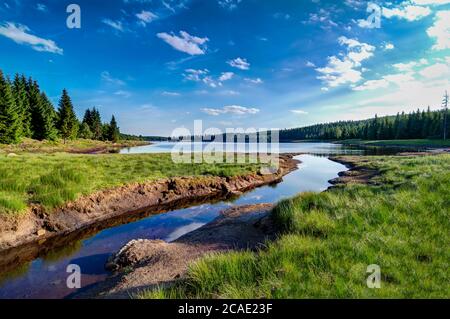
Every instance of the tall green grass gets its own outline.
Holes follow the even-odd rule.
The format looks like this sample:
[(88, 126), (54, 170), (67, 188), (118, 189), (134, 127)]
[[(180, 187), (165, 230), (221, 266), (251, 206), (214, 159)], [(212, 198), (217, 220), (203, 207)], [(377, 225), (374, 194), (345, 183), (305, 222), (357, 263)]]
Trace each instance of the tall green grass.
[[(379, 186), (349, 185), (321, 193), (305, 193), (278, 203), (271, 216), (281, 233), (278, 240), (268, 243), (267, 248), (256, 253), (247, 251), (210, 255), (192, 264), (185, 279), (171, 288), (152, 290), (139, 294), (138, 298), (436, 298), (450, 298), (450, 290), (448, 273), (450, 257), (450, 155), (420, 157), (384, 157), (362, 158), (364, 165), (377, 168), (383, 173), (376, 178)], [(381, 267), (381, 289), (371, 289), (367, 287), (367, 265), (376, 264)]]
[(81, 196), (98, 190), (122, 185), (126, 183), (148, 181), (169, 177), (180, 176), (205, 176), (209, 175), (222, 176), (235, 176), (257, 171), (260, 166), (256, 164), (174, 164), (170, 154), (153, 154), (131, 155), (112, 154), (98, 155), (81, 155), (57, 153), (53, 154), (22, 154), (16, 157), (8, 157), (0, 154), (0, 214), (17, 214), (24, 211), (31, 204), (39, 204), (49, 209), (56, 207)]

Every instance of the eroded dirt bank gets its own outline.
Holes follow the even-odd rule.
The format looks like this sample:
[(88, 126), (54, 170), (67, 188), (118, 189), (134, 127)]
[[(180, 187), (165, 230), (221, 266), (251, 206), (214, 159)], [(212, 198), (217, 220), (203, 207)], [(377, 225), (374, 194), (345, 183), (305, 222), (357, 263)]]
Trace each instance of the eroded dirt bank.
[(329, 183), (333, 185), (328, 189), (341, 186), (349, 183), (372, 184), (376, 184), (372, 179), (380, 174), (378, 170), (366, 167), (367, 166), (363, 165), (369, 161), (363, 159), (359, 156), (339, 156), (337, 157), (330, 157), (330, 160), (337, 162), (346, 166), (348, 170), (338, 173), (338, 177), (329, 181)]
[(76, 298), (129, 298), (143, 289), (170, 284), (185, 276), (189, 264), (208, 253), (244, 249), (256, 249), (269, 240), (275, 239), (276, 233), (269, 213), (273, 207), (272, 203), (252, 205), (238, 206), (222, 212), (220, 216), (213, 221), (194, 231), (189, 233), (170, 243), (160, 240), (146, 240), (142, 239), (132, 240), (111, 257), (105, 266), (116, 273), (106, 280), (83, 292), (72, 296)]
[[(12, 218), (0, 215), (0, 267), (4, 269), (19, 262), (23, 262), (37, 254), (40, 249), (44, 249), (48, 243), (67, 243), (67, 238), (74, 239), (79, 235), (95, 232), (119, 223), (127, 222), (131, 219), (140, 217), (144, 214), (159, 213), (178, 207), (183, 207), (199, 201), (230, 196), (264, 185), (279, 182), (284, 175), (296, 169), (298, 161), (293, 159), (293, 154), (280, 155), (280, 168), (276, 173), (268, 175), (257, 173), (244, 176), (228, 177), (215, 177), (211, 176), (197, 177), (183, 177), (167, 179), (146, 183), (136, 183), (113, 189), (102, 191), (79, 199), (51, 212), (47, 212), (41, 207), (36, 205), (20, 218)], [(26, 253), (22, 255), (15, 253), (22, 247)]]

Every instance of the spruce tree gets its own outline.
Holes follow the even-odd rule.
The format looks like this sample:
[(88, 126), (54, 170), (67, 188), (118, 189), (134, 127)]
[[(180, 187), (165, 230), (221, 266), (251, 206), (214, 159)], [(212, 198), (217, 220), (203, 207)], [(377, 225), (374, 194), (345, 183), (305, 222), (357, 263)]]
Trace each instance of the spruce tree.
[(30, 77), (27, 83), (27, 90), (29, 105), (31, 116), (31, 124), (32, 138), (39, 140), (45, 139), (45, 134), (43, 125), (44, 121), (44, 108), (43, 110), (41, 95), (39, 87), (36, 81), (33, 81)]
[(109, 140), (115, 143), (120, 139), (120, 133), (119, 128), (117, 125), (116, 119), (115, 118), (113, 114), (109, 126)]
[(52, 140), (57, 140), (58, 132), (55, 126), (56, 119), (57, 115), (54, 108), (52, 104), (47, 97), (45, 93), (41, 93), (41, 130), (43, 135), (41, 139)]
[(75, 139), (77, 136), (79, 124), (75, 114), (71, 100), (65, 88), (62, 93), (61, 99), (59, 103), (58, 114), (58, 128), (59, 132), (65, 143), (67, 139)]
[(24, 76), (20, 76), (16, 74), (13, 82), (12, 91), (18, 112), (20, 120), (21, 135), (25, 137), (32, 137), (31, 126), (31, 115), (27, 93), (26, 88), (26, 84), (27, 86), (26, 80)]
[(7, 144), (12, 144), (20, 142), (20, 134), (21, 130), (19, 113), (18, 112), (12, 92), (11, 87), (9, 80), (4, 78), (2, 71), (0, 69), (0, 143)]
[(90, 128), (93, 135), (93, 139), (100, 140), (104, 139), (104, 132), (100, 114), (98, 110), (94, 107), (91, 112), (91, 121)]
[(80, 127), (79, 136), (81, 138), (88, 139), (92, 139), (92, 135), (93, 136), (89, 126), (87, 123), (88, 122), (83, 121)]

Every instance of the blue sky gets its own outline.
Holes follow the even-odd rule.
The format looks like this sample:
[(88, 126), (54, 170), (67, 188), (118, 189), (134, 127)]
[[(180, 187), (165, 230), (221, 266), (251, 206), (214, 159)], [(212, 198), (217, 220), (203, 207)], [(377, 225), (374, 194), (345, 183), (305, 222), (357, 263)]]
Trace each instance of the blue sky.
[[(265, 0), (82, 0), (65, 1), (57, 0), (5, 0), (0, 3), (0, 67), (6, 74), (23, 73), (33, 76), (56, 104), (63, 87), (68, 89), (80, 118), (85, 108), (97, 106), (106, 119), (115, 114), (123, 131), (128, 133), (154, 135), (168, 135), (177, 127), (192, 128), (194, 120), (204, 120), (204, 127), (285, 128), (346, 119), (359, 119), (428, 107), (439, 108), (443, 93), (450, 88), (450, 0), (373, 1), (381, 10), (380, 27), (375, 27), (367, 10), (369, 1), (357, 0), (332, 1), (320, 0), (271, 1)], [(81, 7), (81, 29), (68, 29), (66, 8), (72, 2)]]

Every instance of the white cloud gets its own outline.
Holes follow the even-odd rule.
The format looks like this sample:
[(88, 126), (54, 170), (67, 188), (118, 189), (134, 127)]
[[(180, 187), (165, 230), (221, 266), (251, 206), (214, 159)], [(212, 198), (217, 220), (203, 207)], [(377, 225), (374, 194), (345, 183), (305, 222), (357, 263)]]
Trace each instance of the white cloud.
[(183, 75), (186, 80), (198, 82), (201, 81), (203, 76), (209, 73), (209, 70), (207, 69), (199, 70), (201, 69), (186, 69), (184, 74)]
[(384, 75), (381, 79), (375, 80), (371, 80), (367, 81), (361, 85), (353, 88), (353, 90), (358, 91), (374, 90), (382, 88), (384, 89), (389, 87), (392, 84), (399, 86), (403, 83), (414, 81), (413, 73), (395, 73), (397, 74)]
[(131, 96), (131, 93), (127, 91), (121, 90), (119, 90), (114, 93), (114, 94), (118, 96), (121, 96), (127, 98)]
[(410, 5), (405, 6), (401, 5), (401, 6), (393, 8), (389, 8), (383, 7), (382, 12), (383, 16), (388, 19), (395, 17), (402, 19), (405, 19), (409, 21), (414, 21), (419, 20), (431, 14), (433, 12), (427, 7), (418, 6)]
[(437, 63), (435, 64), (425, 68), (419, 72), (419, 74), (428, 79), (435, 79), (445, 77), (450, 78), (450, 69), (449, 65), (441, 63)]
[(264, 83), (262, 79), (260, 78), (247, 78), (243, 79), (247, 82), (248, 82), (252, 84), (260, 84)]
[(190, 55), (201, 55), (205, 54), (206, 46), (206, 42), (210, 40), (206, 37), (202, 38), (194, 36), (192, 36), (188, 33), (184, 31), (180, 31), (180, 36), (163, 32), (157, 34), (157, 37), (161, 39), (171, 46), (175, 49), (182, 52), (186, 53)]
[(218, 0), (218, 4), (222, 7), (227, 9), (232, 10), (236, 9), (238, 5), (243, 1), (241, 0)]
[(384, 43), (382, 47), (384, 51), (393, 50), (395, 48), (394, 44), (390, 43)]
[(102, 22), (103, 23), (109, 26), (118, 31), (123, 32), (125, 31), (124, 27), (121, 21), (116, 21), (109, 19), (103, 19)]
[(440, 11), (436, 13), (435, 21), (433, 26), (427, 29), (427, 34), (431, 37), (436, 39), (436, 43), (433, 47), (434, 50), (439, 50), (450, 49), (450, 11), (448, 10), (446, 11)]
[(41, 38), (35, 35), (29, 34), (30, 30), (27, 26), (11, 22), (7, 22), (0, 25), (0, 34), (10, 39), (19, 44), (23, 44), (31, 46), (35, 50), (41, 52), (48, 52), (63, 55), (63, 49), (57, 46), (57, 45), (54, 41), (47, 39)]
[(311, 67), (315, 68), (316, 66), (313, 62), (309, 61), (307, 61), (306, 64), (307, 67)]
[(139, 23), (143, 26), (145, 26), (153, 21), (158, 18), (155, 14), (149, 11), (146, 11), (144, 10), (137, 14), (136, 13), (136, 17), (139, 19)]
[(220, 109), (216, 108), (202, 108), (201, 111), (209, 115), (216, 116), (223, 114), (243, 115), (252, 114), (256, 114), (260, 112), (260, 110), (256, 108), (249, 108), (237, 105), (232, 105), (228, 106), (224, 106), (224, 107)]
[(165, 91), (161, 93), (161, 95), (166, 96), (172, 96), (170, 97), (180, 96), (181, 94), (177, 92), (176, 92)]
[(373, 56), (373, 52), (375, 51), (375, 47), (365, 43), (362, 43), (355, 39), (350, 39), (345, 37), (341, 37), (338, 39), (340, 46), (347, 46), (347, 51), (341, 59), (336, 56), (328, 57), (328, 64), (324, 67), (315, 70), (322, 75), (317, 77), (319, 79), (325, 82), (330, 87), (336, 87), (343, 84), (350, 83), (358, 83), (362, 78), (362, 72), (360, 69), (362, 61), (366, 60)]
[[(367, 81), (361, 85), (353, 88), (356, 91), (361, 91), (381, 89), (385, 89), (395, 87), (406, 94), (408, 89), (418, 87), (429, 87), (442, 85), (442, 83), (449, 82), (450, 76), (450, 63), (438, 63), (425, 67), (429, 62), (421, 58), (421, 60), (407, 63), (399, 63), (392, 66), (401, 72), (397, 73), (382, 76), (380, 79)], [(423, 79), (419, 80), (420, 75)]]
[(309, 113), (303, 110), (297, 109), (293, 110), (290, 111), (295, 114), (304, 115), (308, 114)]
[(119, 79), (112, 77), (110, 73), (107, 71), (103, 71), (101, 74), (101, 79), (106, 82), (109, 83), (117, 85), (125, 85), (125, 82)]
[(220, 94), (228, 96), (235, 96), (240, 94), (239, 92), (232, 90), (225, 90), (221, 92), (220, 93)]
[(365, 5), (367, 5), (365, 1), (361, 0), (345, 0), (344, 3), (346, 5), (353, 8), (357, 8), (361, 7)]
[(402, 72), (409, 72), (413, 71), (414, 68), (428, 64), (428, 61), (425, 59), (421, 59), (418, 61), (413, 61), (406, 63), (398, 63), (393, 65), (393, 67)]
[(48, 10), (47, 6), (44, 4), (39, 3), (37, 4), (36, 5), (36, 9), (39, 11), (43, 12), (47, 12)]
[(330, 26), (337, 26), (337, 23), (334, 22), (331, 17), (331, 12), (326, 10), (322, 8), (316, 13), (311, 13), (310, 12), (308, 21), (305, 22), (307, 23), (311, 23), (313, 24), (320, 23), (322, 28), (330, 28)]
[(413, 3), (419, 5), (441, 5), (450, 4), (450, 0), (412, 0)]
[(233, 72), (223, 72), (219, 78), (219, 80), (223, 82), (224, 81), (231, 80), (233, 78), (234, 74)]
[(245, 58), (242, 58), (238, 57), (238, 58), (231, 60), (227, 61), (228, 64), (233, 67), (243, 70), (249, 70), (250, 66), (250, 65)]
[(185, 80), (197, 82), (201, 82), (210, 87), (215, 88), (223, 86), (222, 82), (230, 80), (234, 76), (234, 72), (223, 72), (217, 79), (210, 75), (208, 69), (186, 69), (183, 75)]

